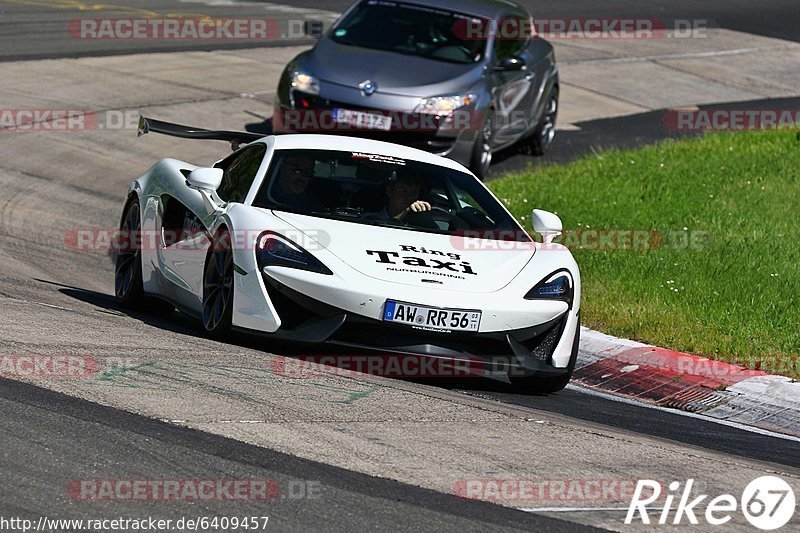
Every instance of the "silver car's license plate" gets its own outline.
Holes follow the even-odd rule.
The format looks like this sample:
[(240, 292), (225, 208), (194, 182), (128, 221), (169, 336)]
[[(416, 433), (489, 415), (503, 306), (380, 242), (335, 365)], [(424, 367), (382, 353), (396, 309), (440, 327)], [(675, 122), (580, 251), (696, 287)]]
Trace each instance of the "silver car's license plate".
[(390, 300), (386, 300), (383, 316), (383, 321), (405, 324), (425, 329), (432, 329), (446, 331), (478, 331), (482, 312), (473, 310), (443, 309)]
[(376, 129), (387, 131), (391, 130), (392, 118), (389, 116), (385, 116), (380, 114), (337, 108), (333, 109), (333, 119), (338, 123), (345, 124), (359, 128)]

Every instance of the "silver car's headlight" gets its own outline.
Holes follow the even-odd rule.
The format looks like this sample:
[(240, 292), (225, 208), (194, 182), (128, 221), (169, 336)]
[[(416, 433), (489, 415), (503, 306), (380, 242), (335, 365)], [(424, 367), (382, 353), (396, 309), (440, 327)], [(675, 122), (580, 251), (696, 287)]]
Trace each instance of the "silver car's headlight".
[(319, 94), (320, 88), (319, 80), (308, 74), (297, 70), (292, 72), (291, 77), (291, 85), (294, 89), (311, 94)]
[(416, 113), (431, 114), (441, 116), (447, 116), (452, 115), (454, 111), (460, 108), (470, 106), (475, 100), (475, 95), (467, 94), (465, 95), (441, 96), (427, 98), (423, 98), (415, 110)]

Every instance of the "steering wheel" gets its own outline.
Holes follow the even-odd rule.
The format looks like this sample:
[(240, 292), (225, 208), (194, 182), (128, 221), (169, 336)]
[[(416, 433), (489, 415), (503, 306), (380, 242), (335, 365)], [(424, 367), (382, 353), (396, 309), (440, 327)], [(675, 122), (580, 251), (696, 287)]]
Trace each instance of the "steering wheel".
[(431, 25), (428, 29), (428, 35), (432, 43), (441, 46), (447, 45), (448, 39), (439, 27), (435, 25)]
[(401, 219), (404, 224), (422, 228), (428, 228), (436, 230), (448, 229), (441, 226), (440, 222), (445, 224), (449, 227), (455, 216), (447, 210), (437, 206), (432, 206), (430, 210), (416, 212), (410, 211), (405, 214)]
[(435, 212), (440, 212), (448, 216), (449, 217), (453, 217), (452, 213), (448, 210), (438, 206), (432, 206), (430, 211), (432, 212), (437, 211)]
[(404, 221), (410, 215), (416, 215), (428, 213), (432, 214), (433, 211), (440, 212), (447, 215), (448, 217), (452, 217), (452, 214), (447, 210), (443, 208), (436, 206), (431, 206), (430, 210), (417, 211), (417, 212), (408, 209), (398, 220)]
[(380, 215), (372, 213), (374, 214), (366, 214), (361, 216), (361, 220), (368, 221), (379, 222), (384, 225), (399, 226), (404, 226), (405, 224), (402, 219), (396, 219), (392, 217), (387, 219)]

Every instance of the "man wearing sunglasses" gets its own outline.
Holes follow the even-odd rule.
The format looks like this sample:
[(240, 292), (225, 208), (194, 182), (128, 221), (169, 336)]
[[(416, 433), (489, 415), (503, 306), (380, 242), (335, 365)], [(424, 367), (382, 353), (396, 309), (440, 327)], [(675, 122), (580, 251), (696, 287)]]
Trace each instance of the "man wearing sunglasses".
[(308, 187), (315, 174), (315, 162), (313, 158), (294, 156), (287, 156), (281, 164), (275, 185), (273, 187), (273, 196), (275, 200), (290, 207), (306, 209), (315, 209), (319, 203), (308, 194)]

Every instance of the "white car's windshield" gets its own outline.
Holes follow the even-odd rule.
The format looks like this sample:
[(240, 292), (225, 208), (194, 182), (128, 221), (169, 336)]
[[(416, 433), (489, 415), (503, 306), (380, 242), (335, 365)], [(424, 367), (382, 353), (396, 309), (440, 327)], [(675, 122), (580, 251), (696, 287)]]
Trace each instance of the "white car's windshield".
[(425, 57), (431, 59), (449, 62), (471, 64), (482, 60), (485, 48), (485, 39), (465, 39), (460, 30), (467, 21), (474, 21), (479, 19), (450, 12), (417, 5), (385, 1), (366, 1), (349, 13), (333, 30), (331, 38), (338, 43)]
[(440, 166), (372, 153), (324, 150), (295, 149), (277, 151), (254, 201), (254, 206), (373, 225), (400, 227), (420, 231), (455, 235), (468, 231), (503, 231), (503, 239), (530, 241), (529, 237), (491, 194), (474, 178), (466, 173)]

